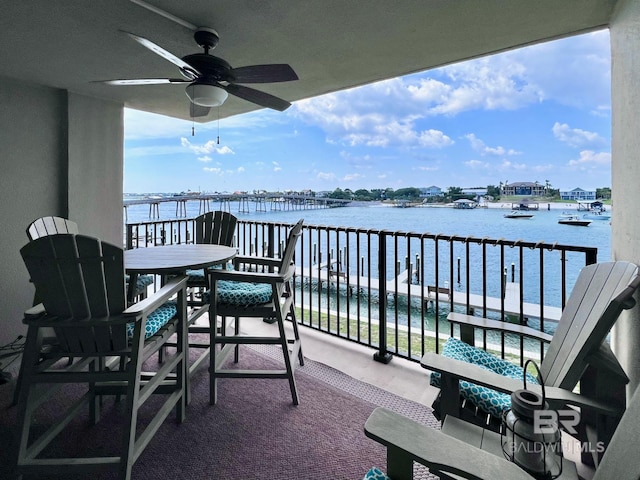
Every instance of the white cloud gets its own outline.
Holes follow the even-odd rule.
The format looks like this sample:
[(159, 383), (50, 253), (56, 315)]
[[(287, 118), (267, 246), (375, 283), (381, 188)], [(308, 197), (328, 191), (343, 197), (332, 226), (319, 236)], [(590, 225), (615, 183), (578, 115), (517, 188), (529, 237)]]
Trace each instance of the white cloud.
[(490, 163), (484, 162), (477, 160), (471, 160), (464, 162), (464, 166), (465, 165), (473, 169), (485, 169), (490, 167)]
[(212, 153), (216, 153), (220, 155), (233, 154), (235, 153), (227, 146), (219, 147), (216, 141), (210, 140), (203, 144), (199, 145), (191, 143), (187, 138), (181, 136), (181, 145), (186, 148), (187, 148), (195, 153), (200, 155)]
[(580, 151), (580, 155), (578, 159), (570, 160), (568, 163), (569, 166), (576, 167), (601, 166), (611, 165), (611, 154), (608, 152), (596, 152), (589, 150)]
[(326, 172), (319, 172), (316, 176), (316, 178), (320, 180), (327, 181), (335, 182), (336, 178), (337, 178), (335, 174), (334, 173)]
[(513, 149), (506, 149), (502, 146), (492, 147), (487, 146), (482, 140), (478, 138), (472, 133), (463, 136), (470, 142), (471, 146), (474, 150), (478, 152), (482, 155), (495, 155), (493, 156), (517, 155), (521, 153)]
[(573, 147), (579, 147), (594, 144), (601, 144), (605, 142), (604, 138), (597, 133), (575, 128), (571, 128), (568, 124), (561, 124), (556, 121), (552, 128), (553, 135), (556, 139)]
[[(438, 115), (451, 116), (474, 110), (518, 110), (544, 101), (580, 107), (587, 111), (607, 114), (610, 79), (608, 33), (604, 31), (531, 46), (403, 77), (397, 78), (296, 102), (290, 114), (324, 130), (327, 136), (327, 142), (351, 146), (440, 148), (454, 143), (442, 131), (440, 142), (427, 130), (422, 132), (417, 122)], [(492, 147), (485, 146), (485, 155), (512, 155), (520, 153), (500, 146)]]
[(354, 173), (350, 174), (346, 174), (343, 178), (343, 180), (349, 182), (358, 180), (363, 178), (365, 177), (361, 174), (357, 173)]
[(215, 174), (221, 175), (223, 174), (223, 170), (219, 167), (205, 167), (202, 169), (206, 172), (214, 173)]
[(272, 161), (273, 166), (273, 170), (274, 172), (278, 172), (282, 170), (282, 168), (277, 161)]
[(206, 156), (198, 157), (197, 159), (198, 161), (205, 162), (211, 162), (212, 160), (213, 159), (209, 156), (205, 155)]

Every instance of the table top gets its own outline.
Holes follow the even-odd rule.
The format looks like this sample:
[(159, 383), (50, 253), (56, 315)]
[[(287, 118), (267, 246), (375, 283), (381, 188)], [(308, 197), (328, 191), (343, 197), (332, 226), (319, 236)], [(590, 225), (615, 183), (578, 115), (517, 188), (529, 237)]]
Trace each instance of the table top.
[(237, 248), (218, 245), (202, 244), (179, 244), (133, 249), (124, 251), (124, 258), (125, 268), (128, 273), (155, 273), (159, 274), (177, 272), (183, 272), (189, 269), (198, 269), (223, 263), (235, 257), (237, 253)]

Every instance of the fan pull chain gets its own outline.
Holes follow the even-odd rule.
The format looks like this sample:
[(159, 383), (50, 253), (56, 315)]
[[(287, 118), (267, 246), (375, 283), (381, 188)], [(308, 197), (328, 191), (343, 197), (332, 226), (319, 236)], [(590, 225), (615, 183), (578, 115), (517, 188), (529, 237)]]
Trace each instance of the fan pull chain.
[(219, 126), (220, 122), (220, 109), (218, 105), (217, 110), (218, 117), (217, 120), (217, 126), (218, 130), (217, 141), (218, 146), (220, 143)]

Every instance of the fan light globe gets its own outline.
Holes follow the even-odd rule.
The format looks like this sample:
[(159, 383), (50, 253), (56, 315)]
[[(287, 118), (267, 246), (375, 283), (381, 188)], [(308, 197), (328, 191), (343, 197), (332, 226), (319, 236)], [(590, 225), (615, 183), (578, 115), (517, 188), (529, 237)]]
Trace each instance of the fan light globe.
[(194, 104), (206, 107), (214, 107), (222, 105), (228, 97), (228, 93), (223, 89), (218, 86), (195, 82), (193, 82), (186, 87), (186, 94)]

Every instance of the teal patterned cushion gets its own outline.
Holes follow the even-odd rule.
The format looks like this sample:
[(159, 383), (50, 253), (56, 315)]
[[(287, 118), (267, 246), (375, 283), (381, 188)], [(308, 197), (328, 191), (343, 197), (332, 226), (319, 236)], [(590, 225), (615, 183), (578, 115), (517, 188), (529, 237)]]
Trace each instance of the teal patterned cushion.
[[(153, 275), (139, 275), (137, 278), (135, 290), (133, 295), (137, 296), (144, 292), (147, 287), (152, 284), (154, 280)], [(127, 285), (131, 277), (127, 274), (125, 277), (125, 281)]]
[(363, 480), (391, 480), (389, 477), (376, 467), (373, 467), (367, 472), (363, 478)]
[[(228, 281), (217, 281), (218, 301), (219, 303), (243, 306), (253, 306), (267, 303), (271, 301), (272, 293), (272, 287), (270, 284), (246, 282)], [(203, 299), (207, 304), (210, 300), (210, 293), (208, 290), (203, 296)]]
[[(205, 280), (205, 270), (203, 269), (194, 270), (190, 269), (185, 272), (188, 277), (188, 282), (192, 282), (201, 283)], [(214, 265), (209, 269), (220, 269), (223, 267), (220, 265)], [(233, 264), (229, 263), (227, 266), (227, 270), (233, 270)]]
[[(452, 337), (446, 341), (442, 351), (443, 356), (471, 363), (504, 376), (523, 380), (523, 369), (519, 366), (495, 356), (481, 349), (469, 345)], [(483, 411), (496, 417), (500, 418), (503, 412), (511, 408), (511, 402), (510, 395), (496, 391), (486, 387), (479, 386), (467, 381), (461, 380), (459, 386), (461, 396), (472, 403)], [(432, 372), (430, 381), (431, 385), (440, 388), (440, 373)], [(538, 384), (537, 378), (527, 372), (527, 383)]]
[[(148, 315), (145, 330), (145, 339), (154, 335), (170, 320), (177, 314), (177, 304), (173, 300), (165, 303)], [(133, 336), (134, 330), (134, 324), (130, 322), (127, 326), (127, 336), (130, 340)]]

